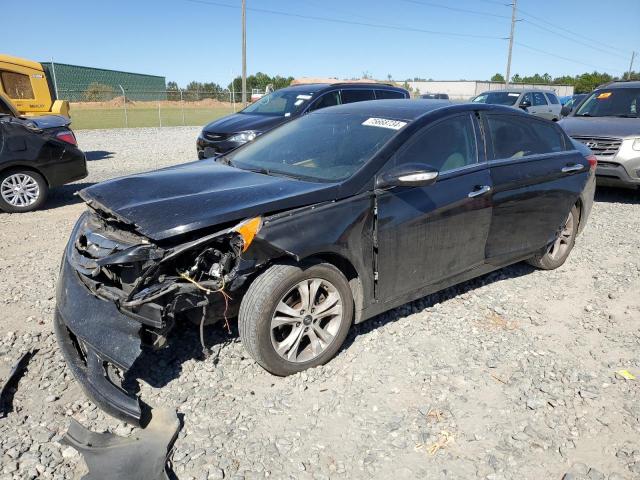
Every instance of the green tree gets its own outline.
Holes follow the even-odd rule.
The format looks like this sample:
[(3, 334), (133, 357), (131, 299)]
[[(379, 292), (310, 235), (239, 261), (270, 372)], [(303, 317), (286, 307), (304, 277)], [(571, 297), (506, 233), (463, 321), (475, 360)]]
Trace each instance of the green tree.
[(92, 82), (83, 93), (83, 97), (85, 101), (93, 102), (106, 101), (113, 99), (115, 96), (115, 92), (114, 88), (108, 85), (103, 84), (96, 82)]
[(503, 75), (499, 73), (495, 73), (491, 78), (490, 81), (495, 82), (505, 82), (505, 79)]
[(166, 86), (167, 92), (167, 100), (175, 101), (180, 99), (179, 87), (178, 87), (177, 83), (173, 81), (169, 81)]

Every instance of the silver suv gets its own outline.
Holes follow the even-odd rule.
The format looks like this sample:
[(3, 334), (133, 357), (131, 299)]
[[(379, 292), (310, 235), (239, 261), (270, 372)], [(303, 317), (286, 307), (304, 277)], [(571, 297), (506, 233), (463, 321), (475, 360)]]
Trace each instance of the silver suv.
[(484, 92), (474, 97), (471, 101), (477, 103), (496, 104), (520, 108), (531, 114), (550, 120), (555, 121), (561, 119), (561, 105), (555, 93), (549, 90), (527, 89), (511, 89), (507, 90), (496, 90)]
[(597, 88), (581, 103), (577, 109), (559, 123), (571, 137), (583, 143), (593, 151), (598, 161), (596, 176), (598, 185), (636, 188), (640, 188), (640, 81), (627, 81), (625, 82), (616, 82)]

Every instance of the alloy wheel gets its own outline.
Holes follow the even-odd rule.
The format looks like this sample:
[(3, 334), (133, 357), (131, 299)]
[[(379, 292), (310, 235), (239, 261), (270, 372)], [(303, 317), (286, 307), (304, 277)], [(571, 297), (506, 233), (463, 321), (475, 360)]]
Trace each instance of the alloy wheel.
[(280, 357), (287, 361), (297, 363), (307, 362), (316, 358), (332, 344), (343, 320), (343, 301), (336, 287), (329, 281), (318, 278), (312, 278), (301, 281), (287, 292), (279, 301), (272, 316), (270, 328), (272, 345)]
[(551, 246), (548, 252), (549, 257), (553, 260), (556, 260), (563, 257), (570, 248), (574, 227), (574, 221), (573, 214), (570, 212), (561, 231), (556, 240)]
[(32, 205), (38, 200), (40, 193), (40, 189), (36, 180), (30, 175), (23, 173), (16, 173), (5, 178), (0, 186), (0, 194), (7, 203), (15, 207), (27, 207)]

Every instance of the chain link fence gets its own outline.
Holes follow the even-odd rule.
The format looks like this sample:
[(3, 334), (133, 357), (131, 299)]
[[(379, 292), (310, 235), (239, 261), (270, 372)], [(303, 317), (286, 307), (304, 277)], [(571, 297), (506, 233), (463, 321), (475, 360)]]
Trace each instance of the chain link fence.
[(58, 90), (58, 99), (70, 101), (72, 128), (77, 129), (88, 129), (179, 126), (200, 126), (218, 118), (236, 112), (242, 108), (240, 92), (223, 91), (215, 92), (204, 92), (188, 90), (137, 91), (124, 88), (115, 89), (105, 85), (94, 84), (83, 90)]

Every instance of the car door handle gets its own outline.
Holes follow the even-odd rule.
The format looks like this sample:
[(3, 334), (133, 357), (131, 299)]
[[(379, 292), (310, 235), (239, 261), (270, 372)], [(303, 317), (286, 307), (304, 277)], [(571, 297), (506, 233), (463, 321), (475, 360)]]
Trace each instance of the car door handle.
[(578, 171), (582, 170), (585, 167), (581, 164), (575, 164), (573, 165), (568, 165), (562, 168), (562, 173), (566, 173)]
[(479, 186), (477, 187), (472, 191), (468, 193), (468, 197), (471, 198), (479, 196), (484, 194), (490, 191), (491, 187), (487, 185), (483, 186)]

